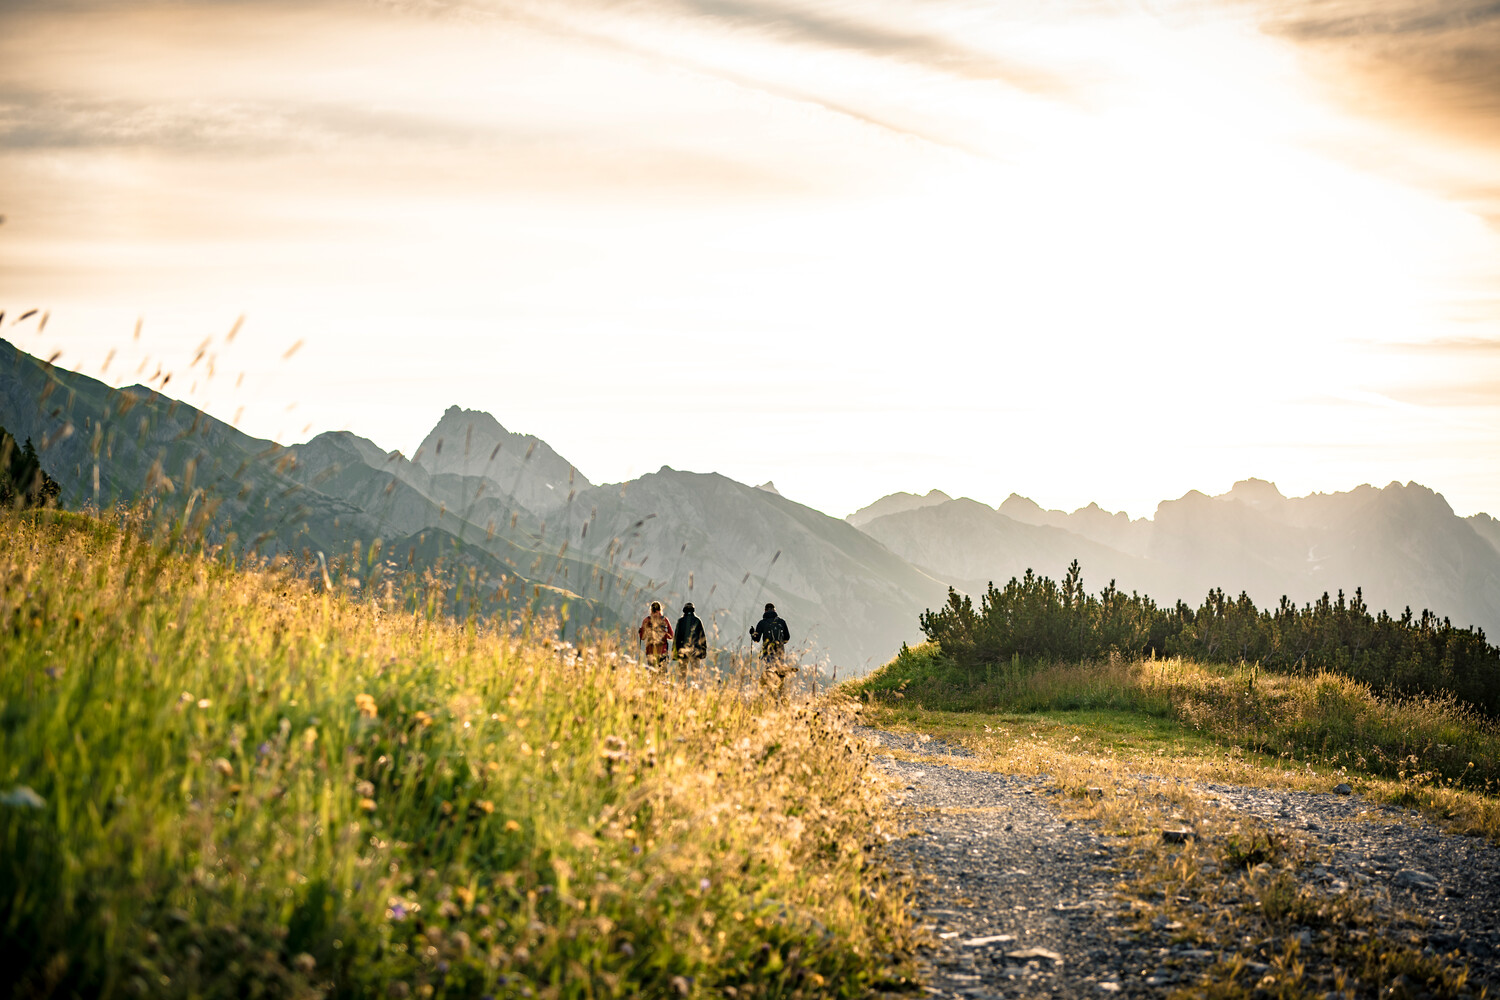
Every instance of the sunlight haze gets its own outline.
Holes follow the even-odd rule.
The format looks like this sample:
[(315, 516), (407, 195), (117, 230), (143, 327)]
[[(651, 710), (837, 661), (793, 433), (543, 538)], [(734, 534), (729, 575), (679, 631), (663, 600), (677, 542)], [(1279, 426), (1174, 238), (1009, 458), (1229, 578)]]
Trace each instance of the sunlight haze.
[(1478, 2), (1042, 2), (721, 0), (183, 3), (11, 2), (0, 13), (0, 334), (26, 351), (121, 386), (172, 374), (164, 392), (284, 444), (344, 428), (409, 455), (450, 404), (488, 411), (510, 430), (539, 435), (595, 482), (621, 481), (662, 467), (720, 472), (840, 516), (890, 492), (937, 489), (997, 505), (1012, 491), (1067, 511), (1091, 502), (1138, 517), (1192, 488), (1215, 494), (1251, 475), (1275, 481), (1287, 496), (1413, 479), (1443, 493), (1459, 514), (1500, 510), (1500, 12)]

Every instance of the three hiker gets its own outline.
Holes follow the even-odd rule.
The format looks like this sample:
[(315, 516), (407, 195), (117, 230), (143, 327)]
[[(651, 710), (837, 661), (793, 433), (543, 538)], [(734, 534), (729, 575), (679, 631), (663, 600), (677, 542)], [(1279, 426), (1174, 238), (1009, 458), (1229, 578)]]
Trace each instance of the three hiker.
[(662, 613), (660, 603), (653, 601), (650, 606), (650, 613), (642, 622), (638, 630), (638, 636), (644, 647), (644, 660), (648, 666), (658, 666), (668, 655), (673, 637), (673, 631), (670, 623)]
[[(651, 602), (649, 613), (638, 628), (638, 636), (643, 645), (644, 662), (650, 667), (660, 667), (670, 653), (685, 675), (692, 675), (708, 656), (708, 644), (706, 631), (691, 602), (685, 604), (675, 630), (662, 612), (660, 602)], [(761, 644), (762, 683), (780, 695), (787, 675), (799, 670), (799, 666), (789, 660), (785, 652), (790, 636), (788, 625), (777, 613), (774, 604), (766, 603), (761, 620), (749, 629), (750, 640)]]

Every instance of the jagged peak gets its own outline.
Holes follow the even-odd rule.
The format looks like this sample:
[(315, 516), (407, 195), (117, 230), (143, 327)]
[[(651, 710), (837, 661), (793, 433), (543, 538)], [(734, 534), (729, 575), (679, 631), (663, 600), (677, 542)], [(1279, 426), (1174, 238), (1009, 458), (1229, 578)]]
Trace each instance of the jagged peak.
[(1240, 502), (1252, 507), (1264, 507), (1284, 502), (1286, 499), (1274, 482), (1257, 478), (1249, 478), (1236, 482), (1230, 490), (1216, 499)]

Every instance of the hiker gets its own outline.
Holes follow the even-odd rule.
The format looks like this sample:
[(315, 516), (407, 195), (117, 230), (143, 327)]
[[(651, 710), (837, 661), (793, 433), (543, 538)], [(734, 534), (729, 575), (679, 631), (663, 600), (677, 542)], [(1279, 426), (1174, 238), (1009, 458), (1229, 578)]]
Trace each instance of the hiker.
[(638, 637), (644, 645), (644, 658), (647, 665), (653, 667), (657, 666), (667, 657), (673, 637), (673, 631), (670, 623), (662, 613), (660, 603), (653, 601), (650, 606), (650, 613), (642, 622), (638, 630)]
[(763, 661), (778, 661), (782, 658), (785, 645), (790, 639), (789, 631), (786, 622), (777, 615), (774, 604), (766, 603), (762, 618), (758, 624), (750, 628), (749, 633), (751, 640), (762, 644), (761, 656)]
[(707, 641), (704, 627), (696, 615), (694, 605), (690, 602), (683, 605), (683, 613), (677, 624), (674, 642), (674, 653), (684, 673), (691, 673), (707, 656)]
[(759, 682), (778, 699), (784, 696), (784, 684), (787, 674), (798, 671), (798, 667), (787, 662), (784, 651), (790, 636), (786, 622), (777, 615), (774, 604), (767, 603), (761, 620), (748, 631), (752, 641), (761, 643), (762, 674)]

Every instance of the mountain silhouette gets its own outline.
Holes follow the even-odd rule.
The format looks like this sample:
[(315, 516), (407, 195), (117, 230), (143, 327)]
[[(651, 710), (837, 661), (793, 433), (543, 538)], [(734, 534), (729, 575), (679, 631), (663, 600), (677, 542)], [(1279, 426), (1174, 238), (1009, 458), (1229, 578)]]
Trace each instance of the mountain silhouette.
[(1374, 611), (1433, 610), (1461, 626), (1475, 626), (1500, 635), (1500, 522), (1486, 514), (1460, 519), (1440, 494), (1416, 483), (1358, 487), (1350, 491), (1288, 498), (1265, 480), (1247, 479), (1217, 497), (1194, 491), (1159, 505), (1152, 519), (1133, 519), (1089, 505), (1071, 513), (1049, 511), (1014, 493), (997, 509), (969, 499), (911, 508), (904, 494), (894, 495), (907, 509), (870, 520), (862, 529), (907, 559), (973, 593), (992, 580), (1001, 584), (1028, 568), (1059, 578), (1074, 557), (1080, 561), (1088, 587), (1097, 590), (1112, 579), (1123, 589), (1146, 593), (1161, 604), (1183, 600), (1196, 607), (1210, 588), (1246, 593), (1260, 606), (1274, 605), (1283, 595), (1302, 605), (1328, 593), (1361, 591)]

